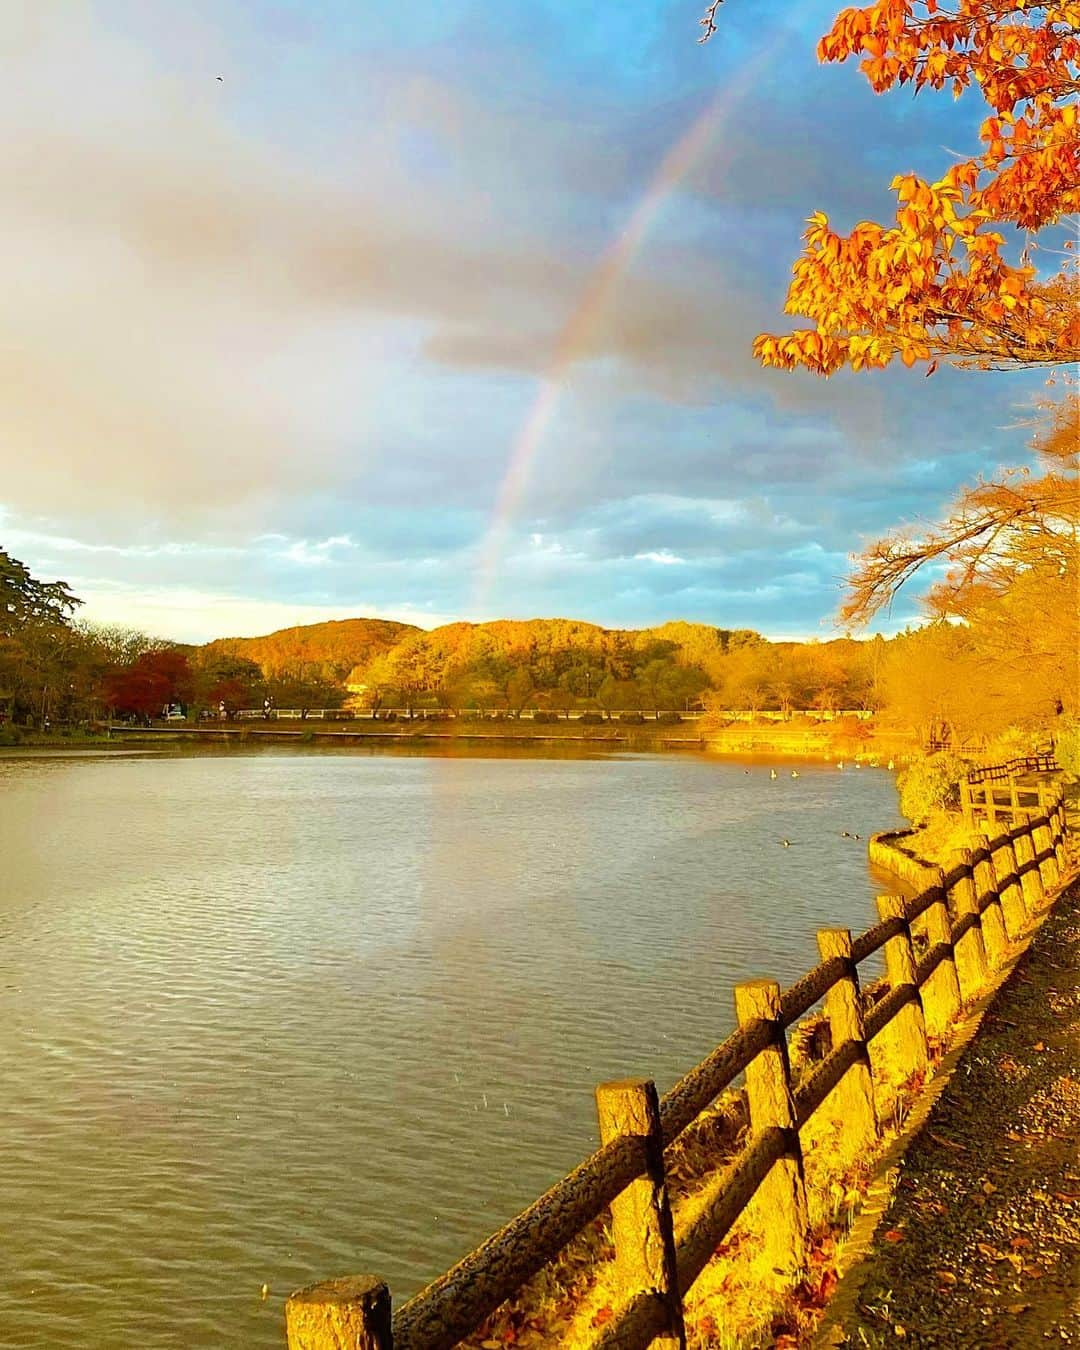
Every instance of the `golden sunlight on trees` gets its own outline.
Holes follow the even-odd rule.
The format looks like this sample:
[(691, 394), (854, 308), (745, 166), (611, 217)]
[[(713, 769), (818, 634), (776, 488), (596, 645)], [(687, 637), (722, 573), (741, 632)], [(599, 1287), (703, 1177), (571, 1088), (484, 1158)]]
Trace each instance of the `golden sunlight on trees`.
[(962, 492), (945, 521), (917, 537), (901, 531), (876, 543), (859, 558), (841, 616), (849, 622), (864, 623), (883, 608), (905, 582), (926, 565), (944, 561), (949, 570), (926, 597), (931, 612), (940, 617), (971, 619), (993, 601), (1002, 601), (1021, 580), (1030, 593), (1035, 579), (1048, 591), (1045, 602), (1067, 622), (1068, 611), (1075, 620), (1077, 588), (1077, 532), (1080, 527), (1080, 481), (1078, 477), (1078, 449), (1080, 445), (1080, 400), (1073, 392), (1063, 402), (1045, 407), (1043, 426), (1033, 443), (1044, 470), (1038, 477), (1021, 468)]
[[(928, 727), (936, 720), (956, 726), (973, 715), (987, 727), (1000, 727), (1037, 710), (1045, 723), (1063, 712), (1076, 713), (1080, 688), (1080, 484), (1078, 473), (1080, 399), (1073, 392), (1062, 402), (1045, 406), (1043, 423), (1034, 441), (1043, 472), (1016, 470), (962, 492), (944, 521), (919, 536), (900, 532), (874, 544), (856, 563), (843, 616), (850, 621), (864, 622), (883, 608), (904, 582), (929, 563), (945, 565), (945, 575), (932, 586), (924, 603), (946, 630), (916, 662), (921, 689), (904, 693), (901, 676), (886, 696), (893, 707), (913, 697), (930, 702), (912, 720)], [(946, 661), (936, 681), (933, 655)], [(950, 707), (931, 710), (930, 704), (940, 696)], [(947, 669), (956, 688), (948, 691)]]
[[(931, 374), (939, 359), (988, 370), (1049, 366), (1080, 360), (1080, 282), (1071, 256), (1049, 277), (1033, 263), (1038, 233), (1080, 207), (1080, 109), (1080, 3), (1036, 4), (1018, 0), (956, 0), (950, 7), (935, 0), (880, 0), (872, 5), (843, 10), (818, 46), (819, 59), (833, 63), (860, 56), (860, 68), (877, 93), (909, 83), (914, 91), (951, 89), (956, 98), (976, 87), (991, 109), (980, 130), (981, 152), (954, 164), (936, 183), (906, 173), (892, 180), (898, 204), (894, 225), (861, 222), (846, 236), (834, 232), (821, 211), (810, 217), (804, 254), (796, 263), (784, 311), (809, 318), (814, 326), (783, 335), (761, 334), (753, 347), (764, 366), (803, 367), (827, 377), (847, 364), (854, 370), (885, 367), (896, 357), (909, 366), (924, 360)], [(1005, 256), (1004, 225), (1023, 232), (1021, 252), (1014, 266)]]

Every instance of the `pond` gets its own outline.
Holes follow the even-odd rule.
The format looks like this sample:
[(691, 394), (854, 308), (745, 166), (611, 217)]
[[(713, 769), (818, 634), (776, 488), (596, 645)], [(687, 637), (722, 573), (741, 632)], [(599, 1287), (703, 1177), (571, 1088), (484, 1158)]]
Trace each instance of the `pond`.
[(733, 1028), (732, 985), (762, 973), (789, 983), (816, 961), (815, 928), (874, 922), (873, 894), (889, 887), (867, 865), (866, 835), (900, 823), (892, 775), (866, 767), (778, 763), (675, 754), (548, 758), (525, 754), (431, 755), (307, 750), (171, 755), (16, 756), (0, 759), (0, 1051), (4, 1145), (0, 1159), (5, 1258), (0, 1276), (0, 1343), (13, 1346), (282, 1347), (281, 1299), (300, 1284), (345, 1273), (377, 1272), (400, 1300), (445, 1268), (596, 1147), (592, 1089), (599, 1080), (643, 1073), (665, 1090)]

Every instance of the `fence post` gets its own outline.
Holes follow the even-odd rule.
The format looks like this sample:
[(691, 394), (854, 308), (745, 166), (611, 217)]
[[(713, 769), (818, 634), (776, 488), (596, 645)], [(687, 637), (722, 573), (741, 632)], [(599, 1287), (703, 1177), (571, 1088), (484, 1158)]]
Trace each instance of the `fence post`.
[(989, 847), (990, 839), (985, 833), (979, 837), (979, 850), (984, 856), (974, 863), (974, 869), (977, 903), (980, 907), (985, 947), (991, 969), (996, 970), (1003, 964), (1007, 954), (1007, 938), (998, 894), (996, 873)]
[(902, 1082), (926, 1068), (928, 1061), (928, 1049), (923, 1006), (916, 980), (915, 963), (910, 930), (906, 914), (906, 902), (902, 896), (880, 895), (875, 902), (881, 920), (900, 919), (904, 924), (904, 932), (885, 943), (884, 950), (887, 977), (891, 990), (909, 984), (915, 992), (914, 1000), (902, 1008), (885, 1030), (892, 1066)]
[(802, 1273), (806, 1263), (808, 1219), (801, 1148), (792, 1100), (790, 1069), (785, 1032), (780, 1022), (780, 985), (772, 980), (754, 980), (735, 986), (734, 993), (736, 1013), (740, 1026), (762, 1019), (773, 1024), (774, 1043), (758, 1054), (746, 1069), (746, 1088), (751, 1129), (757, 1131), (777, 1126), (785, 1132), (789, 1150), (774, 1164), (755, 1195), (764, 1218), (765, 1254), (768, 1265), (785, 1278)]
[(295, 1292), (286, 1300), (285, 1313), (288, 1350), (337, 1350), (347, 1346), (351, 1350), (392, 1350), (391, 1301), (387, 1284), (375, 1277), (361, 1275), (330, 1280), (308, 1286)]
[[(1022, 874), (1021, 883), (1027, 910), (1034, 914), (1043, 908), (1045, 901), (1045, 893), (1039, 868), (1033, 865)], [(1033, 835), (1033, 824), (1034, 816), (1032, 812), (1024, 810), (1019, 813), (1021, 822), (1026, 830), (1016, 841), (1016, 853), (1018, 865), (1025, 866), (1033, 861), (1035, 856), (1035, 847)]]
[(860, 1047), (860, 1057), (847, 1071), (830, 1095), (840, 1127), (841, 1149), (845, 1162), (850, 1162), (864, 1152), (877, 1136), (878, 1129), (870, 1064), (866, 1043), (857, 968), (852, 956), (851, 930), (837, 928), (817, 930), (817, 943), (823, 962), (836, 956), (845, 962), (846, 972), (825, 995), (824, 1009), (829, 1022), (833, 1050), (851, 1040)]
[(1005, 872), (999, 887), (1002, 912), (1009, 940), (1015, 940), (1022, 932), (1026, 924), (1027, 914), (1022, 891), (1016, 876), (1017, 859), (1011, 839), (1001, 846), (997, 853), (1004, 858)]
[(667, 1330), (650, 1343), (664, 1350), (685, 1350), (685, 1337), (676, 1263), (672, 1220), (665, 1178), (662, 1133), (655, 1084), (643, 1078), (600, 1083), (595, 1092), (600, 1135), (603, 1145), (620, 1136), (636, 1136), (645, 1142), (647, 1174), (631, 1183), (611, 1203), (616, 1278), (621, 1299), (630, 1304), (642, 1296), (658, 1299), (666, 1309)]
[(1059, 878), (1056, 856), (1053, 852), (1053, 840), (1049, 822), (1034, 826), (1033, 835), (1036, 852), (1041, 853), (1049, 851), (1049, 855), (1040, 862), (1039, 870), (1045, 892), (1051, 890), (1058, 884)]
[(933, 1036), (942, 1036), (960, 1009), (961, 999), (946, 898), (943, 887), (944, 873), (940, 867), (932, 866), (924, 869), (923, 881), (941, 890), (941, 898), (933, 901), (923, 913), (923, 926), (930, 948), (945, 946), (948, 950), (928, 977), (920, 992), (926, 1027)]
[(963, 780), (960, 785), (962, 814), (965, 823), (970, 827), (974, 825), (974, 813), (972, 795), (972, 784), (967, 780)]
[(964, 848), (952, 854), (954, 866), (961, 863), (970, 873), (962, 878), (952, 888), (953, 903), (958, 923), (970, 914), (975, 920), (961, 936), (955, 940), (954, 949), (959, 986), (964, 1001), (969, 1002), (981, 992), (988, 980), (988, 966), (981, 919), (978, 908), (976, 887), (972, 871), (972, 850)]

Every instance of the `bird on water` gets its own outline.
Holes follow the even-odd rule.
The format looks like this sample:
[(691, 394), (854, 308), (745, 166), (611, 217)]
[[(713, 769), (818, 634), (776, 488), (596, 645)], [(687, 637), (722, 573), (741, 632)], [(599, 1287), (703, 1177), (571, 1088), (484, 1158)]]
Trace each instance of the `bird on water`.
[(775, 780), (778, 776), (776, 770), (772, 769), (770, 772), (770, 779)]

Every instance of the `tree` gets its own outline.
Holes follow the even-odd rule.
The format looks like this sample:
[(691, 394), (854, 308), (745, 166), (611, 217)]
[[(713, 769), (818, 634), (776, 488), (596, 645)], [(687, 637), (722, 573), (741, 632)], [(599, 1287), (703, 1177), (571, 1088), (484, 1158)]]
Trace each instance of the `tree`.
[(962, 492), (943, 522), (921, 532), (899, 531), (876, 543), (859, 558), (849, 580), (849, 593), (841, 615), (847, 621), (863, 624), (890, 603), (902, 586), (928, 565), (945, 563), (948, 574), (931, 591), (927, 602), (935, 615), (962, 619), (991, 595), (1003, 596), (1020, 574), (1040, 565), (1075, 597), (1080, 499), (1077, 452), (1080, 441), (1080, 399), (1073, 393), (1060, 403), (1044, 405), (1044, 423), (1033, 444), (1045, 472), (1034, 478), (1027, 470), (1016, 470)]
[(164, 707), (176, 702), (185, 707), (191, 700), (194, 688), (194, 679), (186, 654), (174, 648), (144, 652), (129, 665), (110, 671), (104, 682), (103, 697), (107, 706), (119, 713), (150, 717), (159, 715)]
[[(826, 377), (847, 364), (854, 370), (884, 367), (898, 356), (907, 366), (926, 360), (930, 375), (941, 358), (962, 366), (1002, 369), (1059, 365), (1080, 360), (1080, 278), (1071, 257), (1048, 279), (1031, 261), (1040, 233), (1080, 206), (1080, 130), (1076, 97), (1080, 90), (1080, 6), (1073, 0), (1043, 4), (1017, 0), (876, 0), (875, 4), (843, 10), (817, 47), (820, 61), (839, 62), (861, 55), (860, 68), (877, 93), (908, 83), (914, 91), (951, 89), (956, 98), (976, 87), (991, 109), (980, 129), (981, 152), (954, 165), (933, 183), (909, 173), (891, 181), (899, 203), (893, 227), (862, 221), (846, 236), (834, 232), (822, 211), (810, 216), (805, 252), (795, 265), (784, 311), (811, 319), (813, 326), (784, 335), (759, 334), (753, 350), (764, 365), (790, 369), (802, 366)], [(1005, 237), (996, 226), (1014, 226), (1024, 238), (1017, 266), (1005, 260)]]
[(66, 624), (71, 614), (83, 602), (75, 597), (66, 583), (59, 581), (48, 583), (35, 579), (25, 565), (0, 548), (0, 636), (11, 637), (27, 624), (34, 623)]

